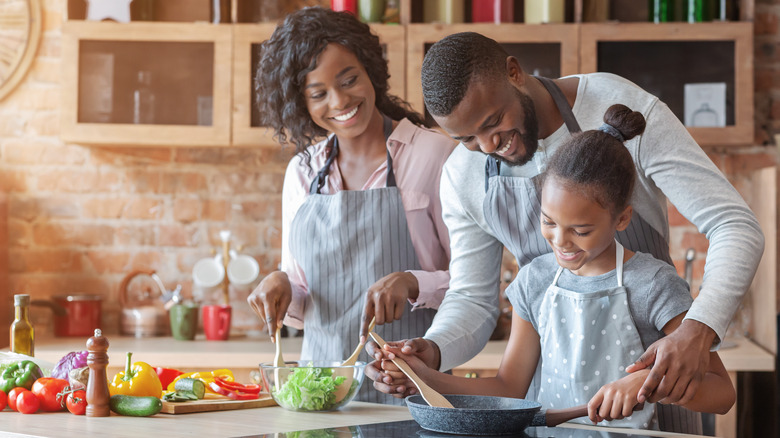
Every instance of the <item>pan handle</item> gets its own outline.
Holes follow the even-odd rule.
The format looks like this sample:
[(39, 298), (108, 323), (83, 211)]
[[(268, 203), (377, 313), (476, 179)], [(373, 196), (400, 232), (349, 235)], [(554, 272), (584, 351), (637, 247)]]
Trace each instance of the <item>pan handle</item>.
[(554, 409), (542, 410), (536, 413), (530, 425), (531, 427), (542, 426), (553, 427), (570, 420), (588, 415), (588, 409), (587, 404), (565, 409)]

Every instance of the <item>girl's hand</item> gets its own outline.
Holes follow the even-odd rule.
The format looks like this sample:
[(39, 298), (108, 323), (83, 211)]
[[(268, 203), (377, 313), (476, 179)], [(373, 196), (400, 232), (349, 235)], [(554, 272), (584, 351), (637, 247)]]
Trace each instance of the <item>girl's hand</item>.
[(649, 371), (645, 370), (635, 372), (624, 377), (614, 382), (604, 385), (599, 390), (588, 403), (588, 414), (590, 419), (594, 424), (604, 421), (611, 421), (621, 419), (631, 415), (633, 411), (643, 409), (644, 403), (638, 403), (636, 397)]
[(281, 327), (282, 321), (292, 300), (292, 288), (288, 277), (286, 273), (282, 271), (275, 271), (264, 278), (251, 294), (247, 297), (247, 301), (256, 314), (264, 321), (267, 327), (270, 337), (274, 340), (277, 327)]

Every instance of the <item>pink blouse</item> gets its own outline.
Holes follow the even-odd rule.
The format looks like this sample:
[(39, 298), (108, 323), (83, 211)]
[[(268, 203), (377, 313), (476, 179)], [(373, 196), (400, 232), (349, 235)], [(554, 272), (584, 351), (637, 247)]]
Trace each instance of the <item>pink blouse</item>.
[[(416, 126), (406, 119), (399, 122), (387, 142), (392, 159), (397, 184), (402, 198), (411, 239), (422, 270), (410, 271), (417, 278), (419, 285), (419, 295), (416, 300), (409, 300), (415, 308), (438, 308), (448, 287), (450, 278), (448, 270), (450, 255), (448, 231), (442, 219), (441, 204), (439, 200), (439, 186), (442, 166), (456, 145), (450, 138), (436, 131)], [(283, 187), (282, 216), (282, 254), (281, 269), (287, 273), (291, 283), (293, 296), (284, 323), (294, 328), (302, 328), (305, 300), (308, 289), (305, 274), (291, 254), (289, 247), (290, 225), (298, 209), (308, 196), (311, 183), (326, 161), (326, 140), (308, 148), (311, 155), (311, 170), (298, 155), (288, 163)], [(338, 165), (332, 165), (321, 194), (332, 194), (343, 190), (343, 182)], [(362, 190), (386, 187), (387, 165), (385, 161), (376, 169), (363, 186)]]

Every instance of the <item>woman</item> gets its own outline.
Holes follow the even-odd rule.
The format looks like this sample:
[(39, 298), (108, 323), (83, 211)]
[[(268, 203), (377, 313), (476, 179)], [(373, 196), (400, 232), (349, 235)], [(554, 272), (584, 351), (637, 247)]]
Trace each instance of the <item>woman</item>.
[[(247, 299), (273, 335), (282, 316), (286, 325), (304, 329), (302, 360), (344, 360), (367, 332), (368, 322), (375, 316), (378, 334), (389, 339), (406, 339), (424, 335), (448, 286), (449, 240), (442, 218), (438, 192), (441, 167), (455, 145), (448, 137), (420, 126), (425, 120), (399, 99), (388, 94), (388, 70), (378, 38), (352, 15), (321, 8), (307, 8), (289, 15), (264, 45), (255, 87), (264, 125), (272, 127), (281, 144), (294, 143), (298, 155), (288, 164), (283, 191), (282, 269), (267, 276)], [(363, 384), (358, 400), (393, 403), (399, 402)]]

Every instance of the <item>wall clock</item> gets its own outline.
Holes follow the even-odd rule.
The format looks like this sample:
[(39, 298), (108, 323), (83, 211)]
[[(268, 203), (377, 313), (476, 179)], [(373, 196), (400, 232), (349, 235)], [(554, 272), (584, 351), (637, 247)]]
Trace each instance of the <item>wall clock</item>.
[(21, 82), (32, 62), (42, 34), (42, 25), (41, 21), (42, 13), (41, 0), (0, 0), (0, 100), (7, 96), (13, 88)]

